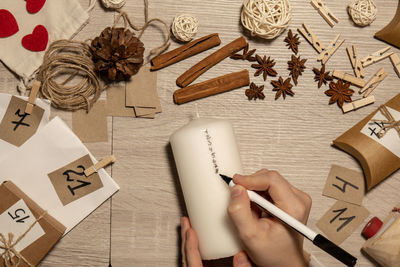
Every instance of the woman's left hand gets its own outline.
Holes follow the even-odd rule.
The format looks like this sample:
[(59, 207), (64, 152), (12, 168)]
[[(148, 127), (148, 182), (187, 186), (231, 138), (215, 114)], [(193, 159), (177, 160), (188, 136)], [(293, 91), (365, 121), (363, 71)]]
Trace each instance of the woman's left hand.
[[(182, 267), (197, 267), (210, 266), (208, 262), (204, 262), (202, 261), (198, 245), (199, 241), (196, 233), (191, 226), (190, 221), (188, 217), (181, 217), (181, 236), (182, 244), (181, 248), (182, 258)], [(245, 252), (242, 251), (238, 253), (233, 257), (233, 267), (250, 267), (252, 266)]]

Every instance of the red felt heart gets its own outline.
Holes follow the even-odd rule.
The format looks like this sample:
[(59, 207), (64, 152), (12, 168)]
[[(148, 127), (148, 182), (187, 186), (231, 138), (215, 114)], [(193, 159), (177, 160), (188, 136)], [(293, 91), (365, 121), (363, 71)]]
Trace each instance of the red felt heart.
[(46, 28), (42, 25), (39, 25), (34, 28), (32, 34), (25, 35), (22, 40), (22, 45), (27, 49), (34, 52), (43, 51), (46, 49), (48, 41), (48, 33)]
[(2, 38), (11, 36), (20, 30), (19, 29), (17, 22), (15, 18), (9, 11), (4, 9), (0, 9), (0, 37)]
[(41, 10), (44, 5), (46, 1), (47, 0), (26, 0), (27, 2), (26, 7), (28, 12), (34, 14), (32, 13), (36, 13)]

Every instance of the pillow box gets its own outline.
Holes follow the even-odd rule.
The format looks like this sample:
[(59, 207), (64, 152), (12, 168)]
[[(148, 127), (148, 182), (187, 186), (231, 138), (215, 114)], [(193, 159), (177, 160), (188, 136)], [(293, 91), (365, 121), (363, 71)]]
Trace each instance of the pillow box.
[[(63, 235), (66, 228), (64, 226), (45, 211), (23, 192), (13, 183), (9, 181), (7, 181), (0, 185), (0, 233), (2, 233), (7, 240), (9, 231), (5, 232), (5, 224), (17, 224), (13, 227), (14, 241), (24, 234), (24, 236), (18, 244), (22, 242), (28, 242), (26, 247), (19, 251), (25, 260), (21, 258), (20, 267), (28, 267), (27, 261), (34, 266), (37, 266)], [(39, 238), (32, 239), (32, 234), (29, 238), (29, 234), (35, 229), (27, 229), (37, 220), (35, 226), (42, 230), (42, 233)], [(21, 201), (25, 207), (25, 209), (18, 208), (11, 210), (9, 209)], [(17, 234), (14, 230), (18, 227), (25, 227), (21, 234)], [(35, 216), (33, 217), (30, 222), (24, 221), (31, 215)], [(0, 267), (4, 267), (4, 259), (0, 259)], [(13, 259), (18, 263), (18, 258), (13, 254)], [(5, 251), (0, 249), (0, 255)], [(17, 250), (17, 244), (13, 247)], [(25, 226), (21, 225), (28, 224)]]
[[(377, 133), (382, 126), (377, 123), (372, 124), (371, 119), (378, 116), (385, 119), (379, 110), (376, 110), (358, 123), (335, 140), (332, 142), (335, 146), (350, 154), (358, 160), (362, 167), (366, 181), (366, 188), (369, 190), (383, 180), (400, 168), (400, 137), (395, 129), (391, 129), (381, 138), (377, 137)], [(400, 120), (400, 93), (386, 103), (385, 105), (391, 112), (395, 120)], [(369, 134), (367, 134), (369, 129)]]

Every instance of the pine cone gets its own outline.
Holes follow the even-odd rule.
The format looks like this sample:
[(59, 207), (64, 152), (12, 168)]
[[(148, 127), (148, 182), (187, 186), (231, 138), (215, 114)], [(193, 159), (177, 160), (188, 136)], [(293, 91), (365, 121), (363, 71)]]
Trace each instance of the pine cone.
[(143, 43), (137, 38), (134, 35), (131, 31), (123, 28), (114, 28), (106, 27), (101, 34), (92, 41), (91, 47), (96, 70), (105, 80), (112, 81), (121, 81), (129, 79), (130, 77), (138, 72), (143, 63), (143, 54), (145, 49)]

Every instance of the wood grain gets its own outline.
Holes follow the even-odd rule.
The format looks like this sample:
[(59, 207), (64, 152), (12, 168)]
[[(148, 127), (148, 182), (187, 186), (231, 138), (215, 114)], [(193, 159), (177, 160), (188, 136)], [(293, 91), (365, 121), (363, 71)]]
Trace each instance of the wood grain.
[[(317, 230), (315, 223), (336, 201), (321, 195), (331, 164), (336, 164), (360, 171), (360, 166), (352, 157), (332, 147), (332, 140), (337, 137), (379, 106), (400, 92), (400, 81), (388, 59), (366, 68), (367, 79), (383, 66), (389, 75), (374, 92), (377, 101), (372, 105), (344, 115), (336, 105), (328, 105), (329, 98), (323, 94), (327, 87), (318, 88), (313, 78), (312, 68), (321, 66), (316, 60), (317, 54), (302, 36), (299, 55), (308, 59), (306, 63), (307, 69), (299, 79), (299, 85), (293, 88), (295, 96), (275, 101), (269, 77), (265, 83), (261, 77), (254, 77), (249, 63), (226, 59), (199, 77), (198, 82), (247, 68), (250, 72), (251, 80), (259, 85), (265, 84), (266, 99), (262, 101), (248, 101), (244, 94), (244, 88), (197, 101), (201, 116), (230, 119), (234, 125), (246, 174), (262, 168), (276, 169), (293, 184), (312, 196), (313, 204), (308, 225)], [(218, 49), (217, 47), (158, 71), (158, 90), (163, 110), (154, 120), (118, 117), (108, 118), (109, 136), (108, 142), (88, 144), (88, 148), (100, 159), (112, 153), (116, 154), (117, 162), (107, 169), (122, 189), (112, 200), (112, 267), (139, 266), (179, 266), (179, 217), (186, 213), (169, 143), (171, 133), (188, 122), (194, 113), (194, 103), (174, 105), (172, 96), (177, 87), (175, 83), (176, 78), (197, 62)], [(241, 1), (216, 0), (150, 0), (149, 17), (159, 17), (170, 23), (175, 15), (182, 13), (190, 13), (196, 16), (200, 22), (198, 37), (218, 32), (223, 45), (242, 35), (250, 42), (250, 48), (257, 48), (257, 53), (269, 55), (277, 61), (276, 69), (282, 77), (288, 77), (287, 62), (292, 55), (283, 42), (286, 32), (271, 42), (250, 37), (239, 24)], [(335, 69), (353, 73), (345, 48), (352, 43), (356, 44), (361, 58), (387, 45), (373, 38), (373, 34), (385, 26), (393, 17), (398, 1), (376, 0), (378, 15), (376, 21), (369, 27), (361, 28), (354, 26), (345, 9), (347, 1), (324, 1), (341, 21), (332, 29), (308, 2), (303, 0), (292, 0), (293, 18), (290, 27), (294, 32), (305, 21), (326, 45), (340, 32), (345, 42), (327, 64), (327, 70)], [(59, 242), (40, 266), (107, 266), (109, 258), (110, 212), (109, 200)], [(400, 172), (397, 172), (366, 195), (363, 203), (372, 215), (384, 218), (393, 205), (399, 202)], [(90, 15), (90, 22), (75, 39), (82, 40), (95, 37), (107, 26), (112, 25), (116, 12), (103, 10), (99, 1)], [(357, 266), (374, 266), (371, 262), (359, 252), (364, 241), (360, 234), (361, 226), (342, 244), (344, 248), (359, 258)], [(146, 31), (142, 38), (147, 52), (164, 41), (161, 31), (162, 25), (154, 25)], [(4, 67), (0, 66), (0, 92), (15, 93), (18, 80)], [(143, 9), (144, 1), (128, 0), (124, 9), (136, 24), (142, 24), (144, 17)], [(338, 262), (306, 241), (305, 248), (327, 266), (336, 266)], [(53, 114), (59, 115), (70, 124), (72, 114), (53, 110)], [(178, 47), (178, 43), (172, 42), (170, 49)], [(81, 0), (83, 6), (87, 6), (87, 1)]]

